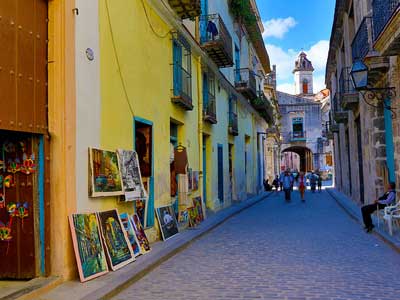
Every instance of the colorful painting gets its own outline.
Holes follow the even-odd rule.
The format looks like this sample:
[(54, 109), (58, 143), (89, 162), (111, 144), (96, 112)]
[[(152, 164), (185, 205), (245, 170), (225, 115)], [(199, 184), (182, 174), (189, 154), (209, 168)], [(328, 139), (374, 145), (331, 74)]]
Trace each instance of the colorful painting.
[(111, 210), (97, 213), (100, 225), (100, 228), (104, 243), (109, 265), (112, 270), (116, 270), (122, 267), (135, 260), (135, 259), (131, 245), (123, 228), (117, 209)]
[(167, 205), (169, 206), (165, 206), (157, 208), (156, 207), (156, 211), (162, 236), (162, 237), (164, 241), (172, 237), (178, 233), (179, 232), (178, 227), (177, 221), (175, 215), (172, 205)]
[(147, 200), (136, 200), (134, 203), (135, 208), (135, 212), (139, 218), (140, 221), (142, 226), (145, 227), (147, 218)]
[(72, 238), (78, 269), (80, 280), (82, 282), (89, 280), (102, 275), (108, 272), (106, 257), (100, 235), (98, 219), (95, 213), (90, 213), (88, 214), (73, 214), (69, 216), (69, 220)]
[(121, 213), (120, 216), (120, 218), (125, 230), (129, 241), (132, 247), (133, 253), (135, 257), (141, 254), (139, 243), (139, 241), (138, 241), (133, 227), (130, 221), (129, 220), (129, 215), (126, 213)]
[(202, 222), (204, 219), (203, 209), (202, 208), (201, 197), (197, 197), (193, 198), (193, 205), (194, 207), (197, 211), (198, 218), (199, 222)]
[(192, 178), (193, 176), (192, 183), (193, 181), (192, 186), (192, 190), (194, 191), (198, 190), (199, 175), (199, 171), (193, 171)]
[(124, 150), (118, 149), (117, 153), (121, 174), (122, 184), (123, 190), (125, 197), (125, 201), (130, 201), (143, 199), (147, 199), (147, 193), (144, 188), (140, 171), (138, 157), (136, 152), (131, 150)]
[(118, 155), (114, 152), (90, 148), (89, 149), (90, 173), (90, 177), (89, 196), (96, 197), (100, 196), (104, 196), (123, 195), (123, 190), (121, 180), (120, 173), (117, 156)]
[(140, 247), (141, 249), (141, 253), (144, 254), (150, 251), (151, 250), (150, 245), (149, 243), (143, 227), (137, 214), (134, 214), (130, 219), (132, 225), (135, 231), (136, 236), (139, 242)]
[(189, 168), (188, 171), (188, 189), (190, 192), (193, 188), (193, 176), (192, 178), (193, 173), (191, 168)]
[(189, 224), (189, 218), (188, 211), (186, 210), (181, 210), (183, 211), (179, 211), (178, 218), (178, 222), (179, 228), (187, 228)]
[(189, 207), (188, 209), (187, 207), (189, 222), (189, 227), (195, 227), (200, 224), (198, 217), (197, 209), (194, 207)]

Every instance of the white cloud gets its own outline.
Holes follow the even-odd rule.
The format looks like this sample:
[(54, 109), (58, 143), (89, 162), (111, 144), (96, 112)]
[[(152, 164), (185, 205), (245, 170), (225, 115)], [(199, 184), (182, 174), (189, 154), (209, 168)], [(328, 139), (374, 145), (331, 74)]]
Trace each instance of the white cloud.
[(263, 22), (265, 30), (263, 34), (263, 38), (270, 37), (275, 37), (281, 39), (282, 39), (284, 35), (288, 32), (290, 28), (292, 28), (297, 24), (296, 20), (292, 17), (288, 17), (284, 19), (283, 18), (273, 19)]
[(277, 90), (283, 92), (290, 94), (294, 94), (295, 92), (294, 84), (292, 83), (285, 83), (277, 85)]
[[(265, 44), (271, 61), (271, 65), (275, 64), (277, 69), (278, 91), (280, 86), (285, 89), (284, 91), (289, 90), (289, 82), (293, 82), (294, 78), (294, 76), (292, 72), (294, 67), (294, 63), (300, 51), (292, 49), (285, 50), (278, 46), (271, 44)], [(329, 47), (329, 41), (325, 40), (320, 40), (308, 49), (302, 50), (307, 54), (307, 58), (311, 61), (314, 67), (314, 93), (325, 87), (324, 78), (325, 69)], [(294, 83), (291, 85), (294, 86)]]

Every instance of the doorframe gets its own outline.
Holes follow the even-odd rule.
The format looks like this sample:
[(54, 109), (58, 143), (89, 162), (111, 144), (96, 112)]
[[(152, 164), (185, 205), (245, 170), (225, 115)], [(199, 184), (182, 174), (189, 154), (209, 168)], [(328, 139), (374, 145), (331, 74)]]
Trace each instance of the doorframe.
[(133, 149), (137, 150), (136, 149), (136, 122), (145, 124), (151, 126), (152, 142), (151, 149), (152, 153), (151, 162), (151, 172), (149, 188), (149, 194), (147, 206), (146, 224), (144, 224), (144, 228), (149, 228), (153, 227), (155, 222), (154, 207), (155, 207), (154, 202), (154, 125), (152, 121), (139, 117), (134, 117), (133, 120)]

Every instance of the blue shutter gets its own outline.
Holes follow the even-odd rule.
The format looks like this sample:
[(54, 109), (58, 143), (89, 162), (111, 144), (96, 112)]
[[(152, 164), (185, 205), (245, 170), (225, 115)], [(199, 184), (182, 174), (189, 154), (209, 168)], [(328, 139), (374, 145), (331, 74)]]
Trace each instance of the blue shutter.
[(208, 92), (209, 89), (208, 84), (208, 77), (206, 73), (204, 73), (203, 76), (203, 110), (206, 110), (208, 107), (208, 100), (209, 102), (208, 95), (209, 95)]
[(200, 28), (200, 41), (201, 43), (205, 43), (207, 40), (207, 23), (208, 21), (206, 16), (208, 15), (208, 0), (201, 0), (201, 9)]
[(223, 146), (220, 144), (218, 144), (218, 196), (219, 200), (221, 203), (224, 202), (224, 187), (223, 164)]
[(178, 96), (181, 95), (182, 83), (182, 66), (181, 68), (182, 60), (182, 48), (180, 44), (178, 44), (178, 42), (174, 40), (173, 43), (173, 84), (174, 96)]
[(385, 99), (384, 102), (385, 107), (384, 110), (384, 120), (385, 130), (386, 150), (386, 154), (387, 164), (389, 176), (389, 181), (391, 182), (395, 182), (395, 174), (394, 151), (393, 137), (392, 118), (392, 111), (388, 109), (391, 105), (391, 100), (389, 99)]

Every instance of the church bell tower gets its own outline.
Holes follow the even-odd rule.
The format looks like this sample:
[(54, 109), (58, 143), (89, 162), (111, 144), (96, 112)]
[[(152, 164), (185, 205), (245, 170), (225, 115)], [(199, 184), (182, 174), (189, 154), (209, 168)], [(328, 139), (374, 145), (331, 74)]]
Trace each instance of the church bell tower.
[(302, 51), (299, 55), (295, 62), (295, 67), (293, 71), (295, 79), (295, 95), (313, 95), (313, 73), (314, 69), (310, 60), (307, 59), (307, 55)]

